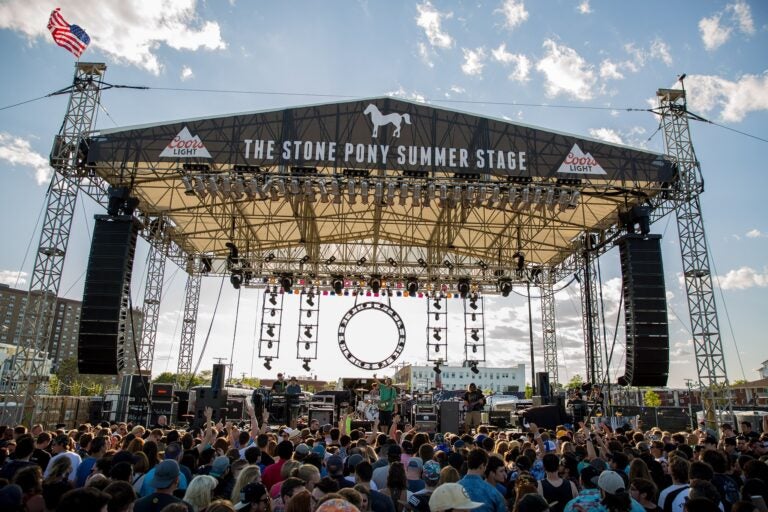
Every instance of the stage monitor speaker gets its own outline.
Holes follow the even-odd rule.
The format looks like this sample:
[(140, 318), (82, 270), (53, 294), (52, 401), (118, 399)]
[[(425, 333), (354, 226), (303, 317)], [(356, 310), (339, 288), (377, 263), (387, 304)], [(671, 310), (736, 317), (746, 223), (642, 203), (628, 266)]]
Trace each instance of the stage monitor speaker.
[(617, 242), (620, 248), (626, 335), (626, 357), (625, 374), (618, 379), (622, 385), (643, 386), (666, 386), (669, 373), (669, 338), (665, 284), (659, 235), (627, 234)]
[(329, 408), (311, 408), (307, 411), (310, 424), (313, 420), (317, 420), (321, 426), (329, 424), (332, 425), (334, 424), (334, 413), (333, 409)]
[(212, 392), (210, 388), (202, 387), (193, 389), (195, 393), (194, 404), (195, 410), (192, 422), (193, 428), (201, 428), (204, 424), (205, 419), (204, 412), (206, 407), (211, 407), (212, 411), (212, 420), (216, 423), (226, 415), (226, 394), (219, 392)]
[(533, 406), (524, 411), (522, 415), (524, 416), (526, 424), (534, 423), (539, 427), (547, 429), (553, 429), (562, 423), (562, 420), (559, 409), (557, 405), (543, 405), (539, 406)]
[(226, 375), (226, 364), (214, 364), (212, 370), (211, 390), (215, 392), (221, 391), (225, 387)]
[(551, 390), (549, 380), (549, 376), (548, 372), (535, 372), (536, 382), (536, 391), (537, 395), (541, 397), (543, 406), (551, 402)]
[(444, 433), (448, 432), (455, 433), (459, 433), (460, 423), (460, 402), (456, 401), (446, 401), (440, 403), (440, 432)]
[(91, 248), (86, 273), (79, 329), (78, 350), (78, 371), (82, 374), (116, 375), (124, 367), (125, 353), (125, 331), (128, 312), (128, 300), (135, 249), (140, 223), (131, 216), (96, 215)]

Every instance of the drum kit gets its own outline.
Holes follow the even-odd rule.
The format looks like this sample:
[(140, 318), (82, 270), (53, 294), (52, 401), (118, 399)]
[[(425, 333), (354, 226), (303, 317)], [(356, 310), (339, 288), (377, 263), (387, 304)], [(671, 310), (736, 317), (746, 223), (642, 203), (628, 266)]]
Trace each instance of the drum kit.
[(376, 421), (379, 416), (379, 398), (377, 394), (372, 395), (369, 390), (362, 388), (354, 390), (358, 397), (356, 409), (361, 418), (370, 421)]

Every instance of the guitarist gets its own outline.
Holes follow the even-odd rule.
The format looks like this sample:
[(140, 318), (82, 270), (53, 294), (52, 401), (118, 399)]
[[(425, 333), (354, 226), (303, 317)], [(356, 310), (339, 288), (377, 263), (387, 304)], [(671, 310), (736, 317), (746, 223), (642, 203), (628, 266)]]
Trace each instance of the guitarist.
[(392, 379), (388, 377), (384, 379), (383, 383), (379, 381), (374, 373), (373, 379), (378, 385), (378, 389), (379, 401), (378, 405), (379, 415), (379, 426), (382, 430), (381, 431), (386, 433), (391, 425), (394, 408), (397, 395), (397, 390), (392, 384)]
[(476, 428), (481, 424), (481, 412), (485, 404), (485, 398), (482, 391), (478, 390), (475, 383), (473, 382), (469, 384), (468, 389), (465, 393), (463, 399), (466, 410), (465, 423), (465, 433), (470, 434), (473, 427)]

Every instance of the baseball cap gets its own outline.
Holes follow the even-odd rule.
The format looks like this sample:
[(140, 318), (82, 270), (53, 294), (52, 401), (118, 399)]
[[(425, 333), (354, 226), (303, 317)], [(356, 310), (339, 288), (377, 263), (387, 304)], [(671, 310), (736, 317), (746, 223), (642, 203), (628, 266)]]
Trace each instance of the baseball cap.
[(556, 451), (556, 445), (554, 441), (548, 440), (543, 443), (545, 451), (546, 452), (552, 452)]
[(439, 480), (441, 468), (439, 463), (435, 461), (431, 460), (424, 463), (422, 473), (424, 479), (431, 482), (435, 482)]
[(166, 489), (172, 485), (175, 479), (179, 477), (180, 471), (179, 464), (174, 460), (170, 459), (166, 459), (157, 464), (152, 484), (155, 488), (162, 489)]
[(343, 471), (343, 459), (337, 455), (333, 455), (327, 459), (326, 464), (327, 470), (328, 468), (328, 473), (332, 475), (340, 473)]
[(607, 464), (603, 459), (599, 458), (595, 458), (591, 460), (589, 464), (596, 469), (601, 472), (606, 470), (607, 468)]
[(310, 450), (308, 445), (304, 443), (299, 443), (295, 448), (295, 452), (300, 455), (306, 455), (308, 454)]
[(169, 444), (168, 444), (165, 450), (164, 455), (164, 459), (177, 459), (182, 452), (182, 446), (178, 443), (174, 442)]
[(210, 476), (217, 477), (221, 477), (226, 471), (229, 467), (230, 463), (228, 456), (219, 456), (214, 459), (210, 472)]
[(481, 443), (485, 440), (487, 436), (484, 434), (478, 434), (475, 438), (475, 442), (479, 444), (480, 443)]
[(268, 495), (266, 487), (260, 483), (248, 483), (241, 491), (241, 501), (234, 506), (235, 510), (240, 510), (245, 508), (249, 508), (251, 504), (259, 502), (263, 496)]
[(407, 469), (415, 469), (419, 471), (423, 470), (423, 463), (420, 457), (413, 457), (408, 461), (407, 465)]
[(322, 444), (315, 444), (312, 448), (312, 452), (317, 454), (322, 458), (326, 457), (325, 456), (326, 452), (325, 446)]
[(528, 493), (523, 496), (518, 503), (518, 512), (542, 512), (549, 509), (551, 505), (541, 495), (534, 493)]
[(445, 483), (436, 488), (432, 494), (429, 501), (430, 511), (435, 512), (458, 508), (461, 509), (474, 509), (483, 505), (483, 503), (472, 501), (464, 487), (457, 483)]
[(598, 486), (607, 493), (612, 494), (616, 494), (620, 490), (625, 490), (625, 485), (624, 481), (619, 474), (614, 471), (608, 470), (601, 473), (598, 480)]
[(316, 512), (360, 512), (356, 506), (349, 502), (343, 499), (331, 499), (324, 502), (316, 509)]
[(457, 449), (465, 446), (465, 442), (463, 440), (459, 439), (453, 443), (453, 447)]
[(365, 461), (364, 460), (363, 456), (357, 453), (355, 453), (347, 458), (346, 462), (347, 468), (351, 471), (361, 462)]

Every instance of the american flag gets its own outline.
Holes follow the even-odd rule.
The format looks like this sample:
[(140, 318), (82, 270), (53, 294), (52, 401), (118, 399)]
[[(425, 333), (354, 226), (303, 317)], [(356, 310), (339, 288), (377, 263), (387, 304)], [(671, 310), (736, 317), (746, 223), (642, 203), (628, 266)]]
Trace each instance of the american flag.
[(60, 8), (56, 8), (51, 13), (47, 27), (51, 33), (56, 44), (66, 49), (79, 58), (85, 50), (90, 42), (90, 38), (82, 28), (76, 25), (69, 25), (60, 13)]

